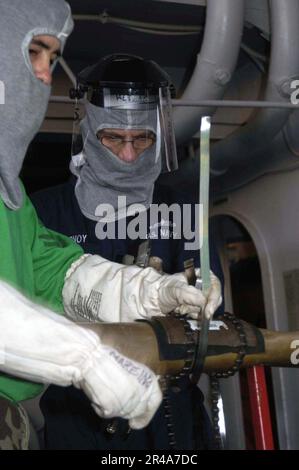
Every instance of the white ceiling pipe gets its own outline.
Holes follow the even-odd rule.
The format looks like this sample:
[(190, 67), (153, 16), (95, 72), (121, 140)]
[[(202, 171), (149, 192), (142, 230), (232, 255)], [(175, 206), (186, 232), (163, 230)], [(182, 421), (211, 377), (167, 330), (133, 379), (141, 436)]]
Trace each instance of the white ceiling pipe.
[[(292, 110), (288, 109), (263, 109), (245, 126), (212, 147), (211, 156), (211, 165), (213, 174), (224, 174), (231, 167), (231, 171), (226, 176), (226, 187), (234, 186), (236, 182), (240, 185), (240, 176), (233, 166), (239, 165), (251, 167), (246, 172), (246, 182), (255, 177), (256, 170), (254, 163), (256, 158), (260, 159), (261, 151), (269, 145), (285, 124)], [(299, 56), (298, 52), (299, 36), (298, 22), (299, 18), (299, 0), (270, 0), (271, 34), (271, 48), (270, 65), (267, 86), (264, 99), (268, 101), (278, 101), (290, 103), (291, 85), (292, 80), (299, 78)]]
[[(244, 21), (244, 0), (207, 0), (206, 22), (203, 41), (200, 52), (197, 57), (197, 63), (192, 76), (181, 98), (185, 100), (221, 99), (234, 71), (237, 61), (241, 43)], [(174, 122), (177, 143), (181, 143), (191, 138), (198, 130), (200, 126), (200, 120), (203, 115), (211, 115), (216, 109), (209, 107), (200, 107), (195, 109), (189, 108), (178, 108), (174, 110)]]

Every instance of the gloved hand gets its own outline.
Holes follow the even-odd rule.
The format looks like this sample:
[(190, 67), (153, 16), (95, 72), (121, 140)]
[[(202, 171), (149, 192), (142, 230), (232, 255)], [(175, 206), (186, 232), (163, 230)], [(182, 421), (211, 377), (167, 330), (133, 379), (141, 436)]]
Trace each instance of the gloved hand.
[[(176, 312), (182, 315), (187, 315), (194, 319), (198, 319), (198, 314), (205, 310), (205, 315), (210, 319), (212, 318), (214, 313), (221, 304), (222, 303), (221, 284), (218, 278), (210, 271), (211, 286), (208, 295), (204, 295), (202, 291), (192, 286), (188, 286), (185, 274), (181, 273), (162, 276), (166, 277), (165, 282), (161, 281), (160, 306), (161, 310), (163, 313), (170, 310), (170, 307)], [(196, 277), (200, 279), (200, 268), (196, 268), (195, 271)], [(175, 300), (181, 305), (178, 306), (174, 305)], [(188, 287), (189, 295), (187, 295), (186, 285)], [(184, 292), (183, 297), (182, 292)]]
[[(206, 308), (207, 315), (211, 316), (221, 303), (221, 286), (217, 277), (211, 272), (212, 285), (207, 298), (200, 290), (188, 285), (186, 278), (183, 273), (172, 275), (162, 275), (152, 268), (143, 269), (136, 266), (126, 266), (108, 261), (97, 255), (84, 255), (72, 265), (67, 273), (63, 290), (64, 309), (67, 315), (76, 321), (85, 321), (128, 322), (142, 318), (149, 318), (153, 316), (165, 315), (175, 309), (183, 314), (187, 314), (196, 319), (201, 309)], [(200, 272), (197, 268), (196, 273), (198, 277)]]
[(121, 355), (115, 350), (102, 345), (96, 334), (41, 306), (35, 304), (23, 296), (15, 289), (0, 281), (0, 371), (22, 378), (39, 382), (67, 386), (72, 384), (85, 392), (91, 401), (96, 412), (103, 417), (114, 417), (119, 416), (130, 420), (130, 427), (138, 429), (147, 425), (156, 411), (162, 399), (162, 395), (155, 375), (148, 368)]

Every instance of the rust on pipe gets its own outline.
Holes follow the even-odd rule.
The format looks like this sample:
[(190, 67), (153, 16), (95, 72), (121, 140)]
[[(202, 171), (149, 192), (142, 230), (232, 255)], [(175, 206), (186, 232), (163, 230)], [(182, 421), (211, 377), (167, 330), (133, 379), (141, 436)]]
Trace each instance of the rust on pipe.
[[(158, 375), (176, 375), (184, 369), (186, 359), (194, 347), (197, 336), (197, 331), (190, 331), (186, 335), (186, 326), (182, 320), (169, 316), (167, 317), (156, 317), (149, 321), (139, 321), (132, 323), (102, 323), (84, 324), (85, 328), (91, 329), (97, 333), (103, 343), (116, 349), (123, 354), (150, 367)], [(242, 367), (248, 367), (256, 365), (261, 365), (285, 367), (299, 367), (299, 341), (299, 331), (289, 332), (281, 332), (259, 329), (244, 321), (240, 321), (245, 332), (247, 345)], [(218, 330), (210, 330), (208, 351), (203, 370), (208, 373), (227, 370), (234, 366), (240, 344), (239, 334), (231, 322), (221, 319), (225, 327)], [(294, 341), (297, 341), (298, 355), (294, 349)], [(291, 359), (297, 356), (297, 361)]]

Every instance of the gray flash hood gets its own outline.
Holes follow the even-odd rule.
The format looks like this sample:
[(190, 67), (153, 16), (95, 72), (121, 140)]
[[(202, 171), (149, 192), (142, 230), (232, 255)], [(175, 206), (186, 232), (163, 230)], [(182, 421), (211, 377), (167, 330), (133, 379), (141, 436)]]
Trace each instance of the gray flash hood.
[(39, 129), (45, 115), (50, 94), (51, 88), (35, 77), (30, 62), (28, 47), (33, 37), (37, 35), (51, 35), (57, 37), (61, 43), (61, 50), (63, 49), (66, 39), (72, 30), (73, 26), (70, 7), (64, 0), (9, 0), (0, 2), (0, 79), (3, 85), (4, 93), (4, 104), (0, 104), (0, 124), (1, 134), (0, 157), (0, 195), (4, 202), (10, 209), (15, 210), (21, 207), (23, 202), (19, 176), (28, 145)]
[[(70, 167), (73, 174), (78, 177), (75, 192), (82, 213), (88, 218), (95, 221), (104, 220), (97, 215), (101, 204), (110, 204), (112, 210), (106, 214), (105, 221), (110, 222), (131, 215), (134, 205), (138, 204), (147, 209), (152, 202), (154, 184), (161, 171), (161, 158), (160, 154), (161, 146), (160, 132), (157, 115), (157, 109), (147, 111), (109, 110), (95, 106), (87, 102), (85, 105), (86, 115), (79, 124), (84, 143), (84, 150), (79, 154), (73, 156)], [(141, 154), (135, 162), (127, 163), (122, 161), (98, 141), (96, 134), (102, 128), (137, 129), (150, 129), (157, 135), (156, 143)], [(120, 196), (126, 196), (126, 202), (124, 206), (120, 205)]]

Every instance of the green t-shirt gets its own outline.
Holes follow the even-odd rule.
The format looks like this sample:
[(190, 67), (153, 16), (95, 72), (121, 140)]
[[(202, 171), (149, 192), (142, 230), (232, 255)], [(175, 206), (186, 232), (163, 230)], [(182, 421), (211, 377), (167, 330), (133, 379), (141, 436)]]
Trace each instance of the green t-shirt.
[[(28, 197), (24, 194), (24, 202), (22, 207), (15, 211), (8, 209), (0, 198), (0, 279), (5, 280), (31, 299), (46, 306), (59, 313), (63, 313), (62, 298), (62, 290), (66, 272), (72, 263), (83, 254), (82, 249), (70, 239), (62, 235), (47, 229), (42, 225)], [(33, 383), (12, 377), (0, 372), (0, 395), (15, 401), (21, 401), (34, 397), (40, 393), (43, 386), (39, 384)]]

